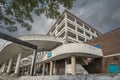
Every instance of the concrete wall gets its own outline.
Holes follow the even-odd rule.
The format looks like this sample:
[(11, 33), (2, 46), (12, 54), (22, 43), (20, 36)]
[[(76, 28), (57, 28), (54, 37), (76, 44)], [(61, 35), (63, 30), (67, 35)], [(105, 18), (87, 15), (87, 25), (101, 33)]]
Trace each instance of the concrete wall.
[(58, 75), (54, 76), (23, 76), (18, 80), (120, 80), (120, 75), (113, 76), (107, 75), (101, 76), (103, 75), (84, 75), (70, 76), (72, 75), (67, 76), (63, 75), (65, 76), (61, 75)]

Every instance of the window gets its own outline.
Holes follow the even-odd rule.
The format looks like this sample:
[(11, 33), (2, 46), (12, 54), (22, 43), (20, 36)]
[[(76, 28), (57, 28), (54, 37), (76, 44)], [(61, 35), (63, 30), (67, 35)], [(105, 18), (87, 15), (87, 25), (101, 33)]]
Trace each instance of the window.
[(78, 40), (83, 41), (85, 40), (83, 37), (79, 36), (78, 35)]
[(68, 14), (67, 17), (69, 19), (74, 22), (75, 20), (76, 19), (72, 16)]
[(81, 33), (84, 33), (84, 31), (78, 28), (77, 27), (77, 31)]
[(64, 17), (65, 16), (63, 16), (59, 18), (58, 21), (58, 25), (63, 21)]
[(72, 41), (68, 40), (68, 43), (74, 43)]
[(68, 31), (68, 36), (73, 37), (71, 38), (76, 38), (76, 34), (72, 33), (73, 32)]
[(92, 35), (92, 39), (96, 37)]
[(63, 25), (58, 28), (58, 32), (60, 32), (65, 26), (65, 22)]
[(97, 36), (101, 36), (97, 33), (96, 32)]
[(76, 20), (77, 24), (80, 24), (78, 25), (83, 26), (83, 23), (77, 20), (77, 22)]
[(118, 56), (114, 56), (113, 58), (114, 60), (118, 60)]
[(67, 64), (71, 64), (71, 57), (70, 57), (68, 58), (67, 59)]
[(90, 37), (90, 34), (86, 32), (86, 36)]
[(95, 32), (92, 28), (91, 31), (93, 34)]
[(75, 30), (75, 26), (70, 23), (68, 23), (68, 27), (69, 27)]
[(89, 30), (89, 26), (88, 28), (85, 24), (85, 29)]
[(63, 32), (59, 37), (63, 38), (65, 36), (65, 32)]

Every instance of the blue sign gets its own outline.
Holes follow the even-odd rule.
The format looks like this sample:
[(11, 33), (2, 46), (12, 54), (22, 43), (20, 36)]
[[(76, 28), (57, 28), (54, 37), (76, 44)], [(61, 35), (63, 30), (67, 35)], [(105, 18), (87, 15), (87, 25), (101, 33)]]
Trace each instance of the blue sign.
[(109, 64), (109, 69), (111, 73), (118, 73), (119, 71), (119, 66), (116, 64), (111, 64), (110, 66)]
[(94, 46), (97, 48), (101, 48), (100, 44), (98, 44)]
[(47, 58), (53, 57), (52, 56), (52, 52), (48, 52), (47, 54)]

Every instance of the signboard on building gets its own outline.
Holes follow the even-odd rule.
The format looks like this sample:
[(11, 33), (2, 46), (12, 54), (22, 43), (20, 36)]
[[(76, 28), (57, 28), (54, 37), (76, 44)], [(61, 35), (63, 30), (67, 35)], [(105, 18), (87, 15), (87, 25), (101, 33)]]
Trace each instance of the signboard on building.
[(48, 52), (47, 54), (47, 58), (53, 57), (52, 56), (52, 52)]
[(97, 48), (101, 48), (100, 44), (98, 44), (94, 46)]
[(109, 71), (112, 73), (119, 73), (120, 72), (119, 69), (119, 65), (117, 64), (112, 64), (110, 65), (109, 66)]

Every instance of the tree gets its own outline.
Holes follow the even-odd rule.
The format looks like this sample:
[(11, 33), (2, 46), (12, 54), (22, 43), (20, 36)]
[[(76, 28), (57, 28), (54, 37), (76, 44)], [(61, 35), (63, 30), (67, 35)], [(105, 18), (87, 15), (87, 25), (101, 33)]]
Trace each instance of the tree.
[(40, 14), (46, 14), (44, 15), (48, 18), (58, 18), (60, 14), (59, 9), (60, 5), (62, 5), (68, 9), (71, 9), (75, 0), (0, 0), (0, 25), (1, 23), (0, 28), (7, 30), (11, 32), (17, 31), (18, 30), (18, 26), (16, 25), (19, 25), (29, 31), (29, 29), (30, 31), (32, 27), (33, 26), (29, 25), (28, 21), (33, 22), (32, 14), (34, 14), (38, 16), (42, 15)]

